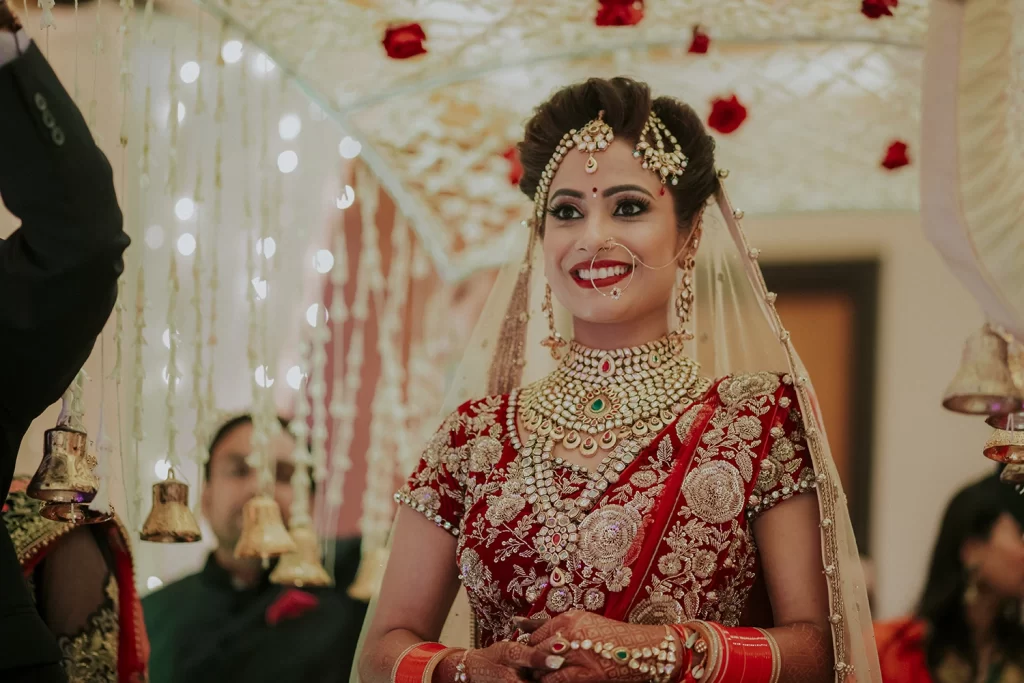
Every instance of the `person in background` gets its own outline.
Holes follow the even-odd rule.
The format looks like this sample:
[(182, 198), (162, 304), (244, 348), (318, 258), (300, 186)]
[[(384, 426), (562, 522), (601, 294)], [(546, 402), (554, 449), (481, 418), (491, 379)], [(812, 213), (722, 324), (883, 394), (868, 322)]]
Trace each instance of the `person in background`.
[[(367, 605), (346, 595), (360, 563), (360, 538), (341, 539), (336, 543), (335, 587), (301, 590), (269, 583), (270, 567), (264, 568), (259, 560), (234, 558), (234, 548), (242, 533), (242, 508), (258, 491), (258, 474), (246, 462), (252, 450), (253, 423), (250, 415), (240, 415), (222, 425), (211, 441), (201, 508), (218, 542), (201, 572), (179, 580), (144, 598), (142, 604), (151, 645), (150, 683), (191, 683), (241, 681), (248, 683), (299, 681), (312, 683), (347, 682)], [(269, 441), (277, 463), (275, 496), (286, 522), (291, 507), (294, 439), (284, 428)]]
[[(0, 0), (0, 194), (8, 210), (22, 221), (20, 228), (0, 243), (0, 501), (5, 501), (11, 486), (19, 446), (31, 422), (62, 395), (86, 361), (116, 301), (116, 282), (123, 269), (122, 253), (130, 242), (123, 229), (110, 165), (94, 141), (83, 116), (37, 47), (31, 42), (8, 3)], [(0, 681), (6, 683), (66, 681), (56, 637), (35, 604), (5, 524), (0, 526)]]
[(1024, 590), (1024, 499), (994, 474), (959, 491), (948, 504), (936, 543), (924, 591), (914, 617), (876, 625), (876, 635), (884, 683), (1015, 683), (1024, 679), (1024, 629), (1021, 624), (1021, 606)]

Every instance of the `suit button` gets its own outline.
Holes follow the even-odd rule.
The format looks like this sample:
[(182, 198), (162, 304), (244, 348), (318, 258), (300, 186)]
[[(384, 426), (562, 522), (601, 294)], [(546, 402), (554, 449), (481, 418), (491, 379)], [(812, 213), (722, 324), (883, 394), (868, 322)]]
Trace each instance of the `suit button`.
[(47, 109), (47, 102), (43, 95), (37, 92), (34, 96), (34, 100), (37, 107), (41, 112)]
[(51, 111), (45, 108), (42, 112), (42, 120), (45, 126), (50, 129), (52, 129), (56, 126), (55, 118)]
[(52, 128), (51, 137), (54, 143), (58, 146), (62, 146), (65, 141), (65, 135), (59, 127)]

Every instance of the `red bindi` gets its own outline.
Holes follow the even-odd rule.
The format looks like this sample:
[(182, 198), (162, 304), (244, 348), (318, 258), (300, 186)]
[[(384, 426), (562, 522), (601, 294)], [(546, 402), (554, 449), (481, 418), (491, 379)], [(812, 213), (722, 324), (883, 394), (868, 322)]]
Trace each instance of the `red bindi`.
[(662, 186), (659, 192), (660, 196), (664, 196), (666, 192), (666, 190), (665, 186)]

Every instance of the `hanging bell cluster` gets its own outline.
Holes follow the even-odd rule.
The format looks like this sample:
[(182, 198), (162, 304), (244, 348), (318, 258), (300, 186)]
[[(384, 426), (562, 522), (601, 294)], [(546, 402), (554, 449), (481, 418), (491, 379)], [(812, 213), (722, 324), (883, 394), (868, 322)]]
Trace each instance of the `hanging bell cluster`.
[(1011, 363), (1016, 364), (1022, 361), (1015, 356), (1021, 352), (1020, 343), (987, 324), (967, 340), (958, 370), (948, 387), (942, 405), (949, 410), (963, 414), (987, 416), (1000, 416), (1024, 410), (1024, 388), (1018, 384), (1023, 378), (1015, 377)]
[(320, 555), (320, 546), (316, 535), (310, 524), (293, 525), (290, 535), (297, 549), (282, 556), (270, 576), (270, 581), (276, 584), (300, 587), (333, 585), (333, 581), (321, 562)]
[(984, 456), (1007, 465), (1000, 478), (1006, 483), (1024, 484), (1024, 344), (1002, 329), (986, 324), (967, 340), (958, 371), (947, 389), (943, 402), (944, 407), (955, 412), (986, 417), (986, 422), (995, 429), (983, 448)]
[(99, 487), (99, 480), (94, 471), (98, 460), (88, 449), (88, 438), (86, 432), (61, 425), (46, 431), (44, 437), (44, 452), (42, 460), (26, 491), (28, 496), (44, 502), (39, 515), (54, 521), (80, 524), (104, 522), (112, 518), (112, 511), (95, 511), (89, 509), (89, 503), (96, 497)]
[(157, 543), (189, 543), (201, 540), (201, 531), (189, 506), (189, 486), (175, 477), (174, 469), (170, 468), (167, 479), (153, 485), (152, 500), (152, 508), (143, 526), (140, 536), (142, 540)]
[(266, 559), (296, 552), (298, 548), (284, 525), (280, 509), (276, 501), (263, 493), (249, 500), (243, 508), (243, 531), (234, 551), (235, 558), (257, 558)]
[(383, 579), (384, 572), (388, 558), (388, 550), (382, 546), (377, 548), (364, 549), (356, 578), (348, 590), (348, 595), (354, 599), (367, 602), (378, 595)]

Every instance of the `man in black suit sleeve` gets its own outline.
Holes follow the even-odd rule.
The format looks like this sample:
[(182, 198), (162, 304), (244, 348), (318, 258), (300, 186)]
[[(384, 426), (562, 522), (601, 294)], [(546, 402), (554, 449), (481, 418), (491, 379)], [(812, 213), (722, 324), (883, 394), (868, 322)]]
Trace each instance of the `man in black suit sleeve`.
[[(21, 227), (0, 245), (0, 501), (8, 495), (20, 442), (33, 419), (61, 396), (85, 362), (115, 303), (117, 279), (123, 268), (122, 253), (130, 241), (124, 233), (109, 163), (96, 145), (81, 114), (36, 46), (29, 40), (5, 1), (0, 0), (0, 196), (9, 210), (22, 221)], [(62, 681), (59, 648), (35, 608), (5, 526), (0, 523), (0, 681), (7, 683)]]

